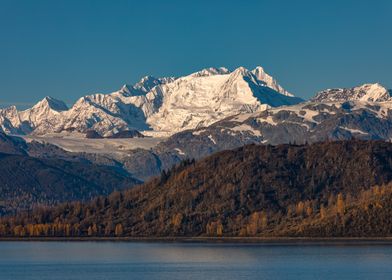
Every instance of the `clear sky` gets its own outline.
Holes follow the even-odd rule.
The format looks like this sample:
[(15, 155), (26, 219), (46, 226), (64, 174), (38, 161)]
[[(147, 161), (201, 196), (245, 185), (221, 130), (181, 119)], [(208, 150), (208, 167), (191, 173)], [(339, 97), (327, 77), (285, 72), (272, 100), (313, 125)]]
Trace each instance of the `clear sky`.
[(388, 0), (324, 0), (255, 1), (250, 0), (226, 1), (213, 0), (181, 1), (66, 0), (44, 1), (0, 0), (0, 103), (15, 103), (19, 104), (35, 102), (47, 95), (62, 99), (69, 103), (86, 94), (97, 92), (109, 92), (119, 89), (123, 83), (134, 83), (143, 75), (164, 76), (175, 76), (184, 75), (203, 68), (224, 66), (232, 69), (241, 66), (252, 68), (260, 64), (288, 90), (301, 97), (308, 98), (320, 89), (336, 87), (349, 87), (368, 82), (379, 82), (392, 89), (392, 1)]

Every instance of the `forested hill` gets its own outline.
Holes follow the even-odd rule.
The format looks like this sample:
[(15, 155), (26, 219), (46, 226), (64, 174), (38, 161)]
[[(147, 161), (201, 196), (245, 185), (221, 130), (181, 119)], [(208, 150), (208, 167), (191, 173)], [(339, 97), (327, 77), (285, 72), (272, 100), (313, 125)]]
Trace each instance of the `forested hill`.
[[(7, 135), (0, 131), (0, 216), (24, 209), (30, 209), (35, 205), (54, 205), (65, 201), (84, 200), (88, 200), (99, 195), (107, 195), (116, 190), (121, 190), (142, 183), (133, 177), (122, 169), (115, 166), (102, 166), (89, 161), (71, 154), (54, 146), (41, 144), (37, 142), (27, 143), (21, 138)], [(45, 153), (49, 154), (53, 151), (59, 155), (45, 158)], [(42, 158), (33, 157), (38, 155)]]
[(30, 209), (34, 205), (54, 205), (64, 201), (87, 200), (100, 195), (107, 195), (116, 190), (120, 190), (131, 187), (141, 182), (113, 167), (100, 166), (85, 162), (74, 162), (58, 159), (40, 159), (24, 155), (16, 155), (0, 153), (0, 215), (14, 212), (23, 209)]
[(88, 203), (67, 203), (52, 209), (37, 209), (29, 214), (23, 213), (16, 217), (4, 218), (0, 223), (1, 235), (32, 236), (145, 236), (149, 237), (164, 236), (386, 236), (392, 234), (390, 218), (392, 195), (392, 187), (387, 184), (392, 181), (392, 144), (380, 141), (354, 141), (329, 142), (298, 146), (294, 145), (267, 146), (257, 145), (250, 145), (234, 150), (220, 152), (197, 162), (187, 161), (145, 184), (122, 192), (116, 192), (107, 197), (100, 197)]

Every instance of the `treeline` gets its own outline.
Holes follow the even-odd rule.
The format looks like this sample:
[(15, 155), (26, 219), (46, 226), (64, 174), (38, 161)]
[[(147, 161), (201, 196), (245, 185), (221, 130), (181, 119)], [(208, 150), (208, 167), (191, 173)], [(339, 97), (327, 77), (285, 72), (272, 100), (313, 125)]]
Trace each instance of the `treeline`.
[(98, 197), (87, 203), (65, 203), (54, 208), (37, 208), (32, 211), (20, 213), (16, 216), (0, 218), (0, 235), (24, 237), (35, 236), (70, 236), (81, 237), (120, 236), (143, 237), (176, 236), (388, 236), (392, 234), (391, 222), (392, 180), (392, 144), (379, 141), (341, 141), (298, 146), (294, 145), (266, 146), (250, 145), (231, 151), (224, 151), (199, 161), (186, 161), (146, 183), (129, 190)]
[[(260, 236), (267, 237), (291, 237), (295, 236), (302, 237), (337, 237), (341, 236), (350, 237), (386, 237), (392, 235), (392, 225), (391, 221), (392, 209), (392, 183), (381, 186), (375, 186), (369, 189), (362, 189), (355, 195), (344, 195), (340, 193), (336, 196), (331, 194), (326, 204), (320, 204), (318, 200), (301, 201), (296, 204), (290, 205), (283, 211), (274, 212), (270, 211), (256, 211), (247, 216), (240, 215), (226, 220), (219, 219), (209, 220), (205, 226), (205, 231), (197, 233), (198, 236), (223, 237), (223, 236), (254, 237)], [(136, 236), (147, 236), (138, 234), (132, 235), (124, 231), (124, 226), (129, 227), (127, 221), (118, 220), (116, 224), (110, 221), (103, 223), (73, 223), (70, 219), (66, 224), (64, 220), (58, 219), (52, 223), (28, 223), (32, 217), (28, 215), (23, 217), (3, 219), (0, 224), (0, 236), (5, 237), (109, 237)], [(184, 220), (184, 216), (179, 213), (172, 217), (169, 223), (174, 232), (180, 227)], [(77, 203), (76, 212), (69, 214), (82, 214), (82, 203)], [(39, 210), (41, 214), (52, 210), (48, 208)]]
[[(340, 193), (335, 202), (326, 206), (322, 205), (313, 215), (302, 215), (300, 220), (290, 227), (286, 225), (279, 231), (279, 235), (284, 236), (300, 236), (323, 237), (345, 236), (354, 237), (387, 237), (392, 236), (392, 183), (380, 186), (375, 186), (370, 189), (362, 190), (356, 194), (344, 196)], [(282, 221), (283, 224), (290, 221)]]

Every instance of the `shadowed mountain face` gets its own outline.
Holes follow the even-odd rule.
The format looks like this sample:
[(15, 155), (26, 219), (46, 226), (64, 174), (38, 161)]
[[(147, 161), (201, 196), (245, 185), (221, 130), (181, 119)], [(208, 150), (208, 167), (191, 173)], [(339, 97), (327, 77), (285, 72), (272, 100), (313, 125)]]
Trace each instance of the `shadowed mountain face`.
[(2, 132), (0, 132), (0, 153), (19, 154), (26, 154), (25, 150), (27, 146), (24, 140), (20, 138), (16, 137), (9, 136)]
[(42, 144), (36, 142), (26, 143), (23, 139), (0, 133), (0, 215), (22, 209), (29, 209), (34, 205), (40, 204), (45, 205), (53, 205), (60, 202), (75, 200), (88, 200), (96, 196), (110, 193), (115, 190), (121, 190), (139, 184), (139, 180), (135, 179), (120, 166), (116, 161), (92, 155), (80, 155), (67, 152), (55, 146)]
[(115, 167), (99, 166), (87, 163), (66, 161), (58, 159), (38, 159), (23, 155), (15, 155), (0, 153), (0, 214), (11, 212), (23, 209), (28, 209), (37, 204), (48, 205), (53, 205), (59, 202), (75, 200), (88, 200), (98, 195), (108, 194), (115, 190), (119, 190), (131, 187), (140, 182)]
[[(392, 144), (379, 141), (342, 141), (299, 146), (291, 145), (269, 146), (250, 145), (234, 150), (220, 152), (197, 162), (185, 162), (168, 172), (164, 172), (161, 176), (143, 185), (120, 193), (116, 192), (106, 198), (98, 198), (87, 204), (74, 203), (63, 205), (49, 211), (37, 209), (29, 219), (22, 214), (18, 217), (18, 223), (53, 223), (57, 221), (63, 224), (79, 225), (78, 230), (71, 233), (78, 236), (88, 235), (165, 236), (250, 236), (263, 235), (268, 236), (286, 233), (292, 235), (298, 235), (297, 227), (307, 218), (326, 217), (329, 226), (333, 215), (339, 219), (346, 213), (341, 207), (342, 199), (354, 207), (354, 202), (359, 201), (356, 195), (370, 190), (371, 186), (390, 182), (392, 178)], [(351, 232), (361, 233), (360, 223)], [(121, 230), (115, 230), (114, 225), (121, 225)], [(338, 234), (332, 230), (329, 235)], [(324, 206), (329, 212), (323, 213)]]

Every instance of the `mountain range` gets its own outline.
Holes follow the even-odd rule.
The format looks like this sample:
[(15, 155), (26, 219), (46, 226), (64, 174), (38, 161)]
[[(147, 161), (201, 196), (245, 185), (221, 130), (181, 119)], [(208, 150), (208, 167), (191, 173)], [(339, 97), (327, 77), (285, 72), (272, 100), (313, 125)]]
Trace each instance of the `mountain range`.
[(38, 236), (111, 237), (116, 236), (139, 237), (196, 236), (207, 237), (240, 237), (313, 236), (317, 237), (388, 236), (392, 233), (389, 218), (392, 212), (392, 147), (390, 143), (392, 136), (392, 91), (377, 83), (345, 88), (323, 90), (307, 101), (294, 97), (260, 67), (250, 71), (242, 67), (230, 71), (225, 68), (210, 68), (182, 77), (155, 78), (147, 76), (134, 85), (125, 85), (117, 92), (84, 96), (69, 108), (62, 102), (48, 96), (28, 110), (19, 111), (14, 106), (0, 109), (0, 237)]
[(93, 130), (103, 136), (108, 136), (124, 130), (138, 130), (169, 135), (182, 130), (207, 126), (232, 114), (257, 112), (270, 107), (295, 104), (303, 101), (288, 92), (260, 67), (250, 71), (242, 67), (236, 69), (232, 72), (223, 67), (205, 69), (187, 76), (174, 78), (173, 77), (157, 78), (146, 76), (133, 86), (125, 85), (118, 91), (108, 94), (93, 94), (82, 97), (69, 109), (63, 102), (50, 97), (46, 97), (31, 108), (23, 111), (18, 111), (15, 106), (0, 110), (0, 127), (4, 132), (14, 134), (36, 134), (40, 135), (49, 133), (72, 132), (85, 133), (89, 130)]
[[(352, 108), (370, 108), (374, 102), (384, 111), (376, 116), (385, 119), (392, 100), (391, 91), (377, 83), (350, 88), (329, 89), (321, 91), (308, 101), (295, 97), (285, 89), (261, 67), (250, 70), (240, 67), (232, 71), (222, 68), (209, 68), (181, 77), (155, 78), (147, 75), (134, 85), (125, 85), (118, 91), (108, 94), (93, 94), (82, 97), (70, 108), (63, 102), (47, 96), (31, 108), (19, 112), (15, 106), (0, 109), (0, 130), (8, 134), (21, 135), (40, 135), (68, 133), (94, 135), (94, 138), (113, 136), (121, 132), (125, 135), (171, 136), (179, 132), (196, 129), (195, 135), (214, 124), (223, 120), (228, 124), (228, 118), (238, 123), (239, 119), (254, 118), (253, 126), (237, 126), (233, 129), (223, 131), (233, 134), (253, 132), (255, 136), (260, 136), (260, 129), (263, 129), (263, 137), (257, 139), (271, 144), (298, 141), (298, 133), (320, 130), (319, 123), (324, 123), (327, 115), (335, 114), (344, 102), (352, 101)], [(345, 134), (359, 134), (360, 129), (355, 133), (355, 127), (347, 127)], [(319, 140), (318, 136), (308, 135), (306, 141)], [(338, 132), (328, 132), (332, 138), (337, 137)], [(139, 134), (135, 132), (140, 130), (145, 134)], [(269, 136), (271, 129), (274, 136)], [(233, 124), (227, 126), (232, 129)], [(261, 128), (255, 130), (255, 126)]]
[(324, 90), (316, 94), (317, 95), (310, 100), (316, 102), (338, 102), (354, 100), (373, 102), (377, 102), (392, 101), (392, 91), (387, 89), (377, 82), (373, 84), (365, 84), (357, 87), (351, 88), (346, 88), (330, 89)]
[[(219, 151), (236, 148), (248, 144), (266, 144), (275, 145), (289, 143), (303, 144), (337, 140), (355, 139), (368, 140), (379, 140), (390, 141), (392, 137), (392, 101), (375, 102), (362, 97), (359, 101), (356, 88), (338, 91), (329, 89), (329, 98), (322, 101), (310, 101), (288, 106), (282, 106), (253, 113), (236, 114), (214, 123), (206, 127), (185, 130), (174, 134), (151, 149), (139, 149), (131, 151), (122, 159), (128, 171), (138, 178), (144, 180), (187, 158), (193, 158), (198, 159)], [(384, 100), (390, 99), (390, 91), (376, 84), (383, 96), (378, 96)], [(334, 93), (349, 90), (353, 93), (338, 101)]]
[[(364, 140), (381, 139), (389, 141), (392, 137), (392, 102), (391, 91), (379, 84), (366, 84), (352, 88), (323, 90), (307, 101), (295, 97), (285, 89), (261, 67), (250, 70), (240, 67), (232, 71), (222, 67), (205, 69), (183, 77), (155, 78), (147, 75), (134, 85), (125, 85), (118, 91), (108, 94), (95, 94), (82, 97), (69, 109), (64, 102), (47, 97), (31, 108), (23, 111), (18, 111), (14, 106), (0, 110), (0, 127), (6, 133), (28, 136), (26, 144), (20, 137), (16, 146), (7, 146), (8, 151), (19, 151), (38, 158), (58, 158), (85, 161), (111, 166), (116, 165), (140, 180), (146, 180), (186, 158), (200, 158), (225, 149), (231, 149), (253, 143), (275, 144), (292, 143), (310, 143), (328, 140), (339, 140), (355, 138)], [(138, 146), (132, 147), (133, 139), (126, 140), (130, 145), (125, 149), (122, 141), (114, 151), (106, 138), (104, 144), (94, 148), (95, 143), (101, 138), (160, 136), (154, 144), (144, 148)], [(72, 142), (73, 147), (77, 144), (81, 148), (75, 151), (68, 146), (63, 146), (67, 139), (63, 137), (64, 133), (77, 137)], [(82, 148), (88, 145), (92, 146), (88, 153)], [(34, 141), (39, 141), (47, 145), (37, 145)], [(54, 135), (51, 139), (46, 135)]]
[[(155, 78), (147, 76), (134, 85), (125, 85), (118, 91), (108, 94), (95, 94), (82, 97), (69, 109), (64, 102), (47, 97), (29, 109), (20, 112), (14, 106), (0, 110), (0, 153), (11, 155), (3, 158), (3, 164), (14, 166), (16, 177), (9, 176), (10, 169), (0, 170), (8, 176), (0, 177), (6, 210), (13, 212), (16, 206), (9, 203), (16, 200), (26, 208), (38, 203), (49, 204), (73, 199), (88, 199), (96, 195), (105, 194), (115, 189), (111, 182), (128, 182), (119, 185), (119, 189), (133, 186), (160, 174), (187, 159), (199, 159), (223, 150), (233, 149), (250, 144), (278, 145), (283, 144), (302, 144), (351, 139), (391, 141), (392, 137), (392, 92), (379, 84), (366, 84), (352, 88), (323, 90), (308, 101), (295, 97), (280, 85), (260, 67), (250, 71), (242, 67), (230, 71), (224, 67), (207, 69), (182, 77)], [(17, 166), (24, 166), (26, 162), (39, 173), (31, 173), (35, 187), (28, 188), (25, 181), (16, 180), (25, 176), (26, 170)], [(107, 180), (99, 187), (95, 181), (86, 184), (94, 176), (107, 171)], [(9, 195), (12, 182), (16, 182), (21, 195)], [(46, 166), (45, 170), (54, 175), (47, 180), (39, 171), (42, 166)], [(59, 194), (50, 189), (48, 185), (54, 185)], [(92, 191), (79, 192), (79, 188), (86, 188)], [(76, 168), (66, 169), (60, 166), (73, 166)], [(64, 176), (72, 179), (64, 181)], [(71, 140), (71, 147), (66, 145)]]

